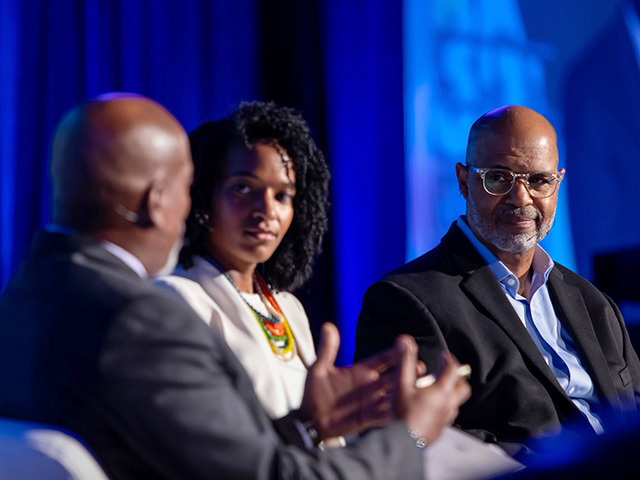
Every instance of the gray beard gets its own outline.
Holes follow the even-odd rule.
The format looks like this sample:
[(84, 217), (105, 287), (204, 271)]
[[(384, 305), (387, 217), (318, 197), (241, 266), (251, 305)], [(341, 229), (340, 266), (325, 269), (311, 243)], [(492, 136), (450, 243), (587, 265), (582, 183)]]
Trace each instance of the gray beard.
[(548, 218), (540, 222), (541, 214), (539, 210), (532, 206), (521, 208), (514, 208), (509, 210), (515, 215), (535, 219), (536, 223), (536, 227), (532, 232), (517, 234), (510, 234), (502, 233), (493, 221), (481, 217), (473, 201), (467, 202), (467, 219), (472, 230), (478, 233), (480, 237), (501, 251), (514, 254), (523, 253), (530, 250), (546, 236), (552, 228), (555, 216), (555, 212)]
[(184, 237), (181, 237), (172, 247), (165, 264), (156, 274), (155, 277), (158, 277), (171, 274), (177, 265), (178, 263), (179, 254), (182, 248), (184, 241)]

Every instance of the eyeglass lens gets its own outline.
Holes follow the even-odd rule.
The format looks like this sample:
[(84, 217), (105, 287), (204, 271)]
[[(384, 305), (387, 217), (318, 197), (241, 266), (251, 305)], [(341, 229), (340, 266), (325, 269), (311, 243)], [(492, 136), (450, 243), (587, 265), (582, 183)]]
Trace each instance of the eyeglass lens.
[[(487, 170), (484, 176), (484, 186), (488, 192), (497, 195), (503, 195), (509, 192), (515, 181), (516, 175), (510, 171), (502, 170)], [(533, 196), (540, 197), (547, 197), (554, 193), (557, 186), (557, 179), (554, 175), (546, 173), (534, 173), (527, 176), (529, 177), (523, 177), (527, 185), (529, 191)]]

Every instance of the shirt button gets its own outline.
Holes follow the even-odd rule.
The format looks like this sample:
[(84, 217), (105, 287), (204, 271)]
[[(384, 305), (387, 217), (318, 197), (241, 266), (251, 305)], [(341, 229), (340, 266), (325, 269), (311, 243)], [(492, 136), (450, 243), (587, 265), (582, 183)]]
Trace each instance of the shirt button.
[(509, 278), (507, 281), (507, 284), (511, 286), (513, 286), (515, 284), (515, 280), (513, 278)]
[(569, 394), (573, 394), (575, 391), (575, 387), (571, 387), (568, 392)]

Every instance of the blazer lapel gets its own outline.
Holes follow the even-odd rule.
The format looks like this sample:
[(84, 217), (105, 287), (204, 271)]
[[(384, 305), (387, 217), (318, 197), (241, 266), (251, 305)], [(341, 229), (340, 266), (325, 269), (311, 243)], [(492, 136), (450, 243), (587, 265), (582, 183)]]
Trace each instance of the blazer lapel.
[(613, 407), (621, 408), (617, 399), (616, 391), (607, 366), (607, 361), (602, 350), (585, 304), (578, 288), (568, 284), (564, 280), (564, 276), (558, 268), (554, 268), (550, 274), (548, 283), (550, 295), (557, 315), (577, 346), (581, 359), (588, 371), (601, 398), (607, 398), (612, 403), (617, 403)]
[(193, 269), (198, 269), (193, 273), (197, 276), (197, 280), (205, 291), (214, 301), (220, 308), (223, 313), (233, 321), (235, 325), (243, 329), (253, 340), (256, 349), (261, 351), (268, 359), (272, 354), (270, 347), (259, 324), (248, 305), (246, 304), (241, 295), (224, 275), (218, 269), (214, 267), (205, 260), (201, 258), (197, 258)]
[(554, 391), (573, 407), (573, 404), (560, 385), (515, 311), (506, 297), (497, 279), (486, 263), (461, 231), (456, 227), (452, 227), (443, 239), (442, 243), (450, 252), (454, 263), (464, 278), (461, 283), (461, 287), (479, 308), (484, 315), (499, 325), (502, 329), (521, 352), (526, 362), (530, 365), (531, 369), (551, 391)]

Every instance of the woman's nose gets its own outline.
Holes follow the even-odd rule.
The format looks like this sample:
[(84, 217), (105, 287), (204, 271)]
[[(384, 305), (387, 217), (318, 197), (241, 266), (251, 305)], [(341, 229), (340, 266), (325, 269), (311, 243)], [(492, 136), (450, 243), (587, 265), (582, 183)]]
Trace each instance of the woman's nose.
[(257, 214), (263, 215), (266, 219), (271, 219), (275, 218), (276, 214), (276, 202), (275, 197), (272, 193), (267, 190), (260, 195), (258, 197), (255, 210)]

